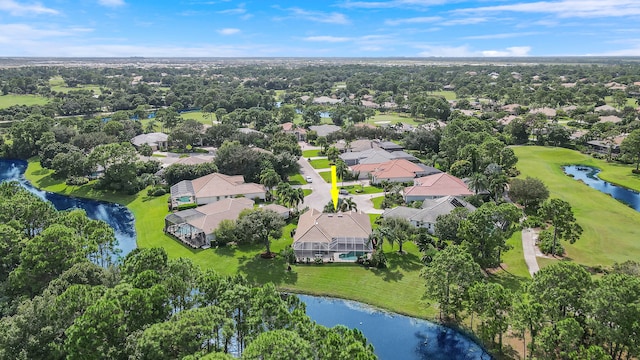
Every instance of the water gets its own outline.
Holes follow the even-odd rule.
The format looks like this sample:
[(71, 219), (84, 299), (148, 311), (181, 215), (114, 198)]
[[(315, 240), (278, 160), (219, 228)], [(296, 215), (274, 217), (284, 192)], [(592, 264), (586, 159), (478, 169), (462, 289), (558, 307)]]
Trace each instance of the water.
[[(390, 359), (417, 360), (427, 359), (434, 360), (468, 360), (491, 359), (490, 355), (468, 338), (454, 330), (422, 320), (400, 315), (380, 311), (356, 302), (303, 295), (298, 295), (306, 304), (308, 315), (315, 321), (325, 326), (332, 327), (339, 324), (352, 328), (358, 328), (374, 346), (376, 353), (381, 360)], [(118, 204), (71, 197), (42, 191), (33, 187), (23, 176), (27, 166), (26, 161), (0, 159), (0, 181), (9, 180), (17, 180), (24, 187), (38, 196), (51, 202), (59, 210), (74, 208), (83, 208), (90, 218), (103, 220), (113, 227), (123, 256), (137, 247), (133, 216), (127, 208)]]
[(0, 159), (0, 182), (7, 180), (15, 180), (32, 193), (43, 199), (50, 201), (56, 209), (61, 210), (76, 208), (84, 209), (89, 218), (101, 220), (109, 224), (115, 230), (115, 236), (118, 241), (118, 247), (121, 251), (121, 255), (124, 256), (136, 248), (136, 238), (133, 214), (124, 206), (115, 203), (103, 202), (88, 199), (76, 198), (58, 194), (47, 192), (37, 189), (24, 179), (24, 175), (27, 165), (26, 161), (16, 160)]
[(640, 211), (640, 193), (629, 189), (612, 184), (600, 179), (597, 175), (601, 170), (591, 167), (573, 165), (564, 167), (564, 172), (569, 175), (572, 175), (576, 180), (580, 180), (589, 186), (597, 190), (610, 195), (614, 198), (628, 205), (637, 211)]
[(331, 327), (341, 324), (351, 328), (358, 328), (373, 345), (377, 356), (382, 360), (392, 359), (415, 360), (467, 360), (492, 359), (492, 357), (478, 345), (468, 338), (456, 331), (427, 321), (381, 311), (356, 302), (304, 295), (298, 295), (301, 300), (306, 303), (307, 314), (315, 321), (324, 326)]

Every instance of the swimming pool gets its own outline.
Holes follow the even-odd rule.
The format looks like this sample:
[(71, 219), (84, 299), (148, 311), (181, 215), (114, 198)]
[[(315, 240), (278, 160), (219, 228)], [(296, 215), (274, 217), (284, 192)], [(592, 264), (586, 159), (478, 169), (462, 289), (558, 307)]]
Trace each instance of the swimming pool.
[(365, 255), (365, 252), (355, 251), (351, 251), (351, 252), (340, 254), (339, 253), (339, 258), (343, 260), (348, 260), (357, 261), (358, 257)]

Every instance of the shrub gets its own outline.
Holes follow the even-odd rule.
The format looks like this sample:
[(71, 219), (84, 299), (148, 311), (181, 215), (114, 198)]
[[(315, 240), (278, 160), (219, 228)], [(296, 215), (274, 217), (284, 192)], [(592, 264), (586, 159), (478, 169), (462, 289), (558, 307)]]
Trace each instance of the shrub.
[(78, 186), (86, 184), (89, 182), (89, 179), (85, 177), (71, 177), (67, 179), (66, 182), (67, 185), (71, 185)]
[(178, 211), (195, 208), (199, 205), (195, 203), (190, 203), (188, 204), (182, 204), (178, 205), (177, 209)]
[(148, 190), (147, 193), (148, 196), (153, 196), (155, 197), (164, 195), (168, 192), (162, 187), (155, 187)]
[(280, 254), (289, 264), (295, 264), (296, 262), (296, 256), (294, 251), (292, 247), (288, 246), (282, 250)]
[(320, 265), (324, 264), (323, 259), (319, 257), (317, 257), (314, 259), (314, 263), (317, 265)]
[(640, 170), (634, 169), (632, 169), (632, 173), (635, 174), (640, 174)]
[(371, 259), (367, 261), (365, 260), (364, 264), (366, 267), (366, 265), (378, 268), (386, 268), (387, 264), (387, 259), (385, 253), (380, 249), (381, 250), (377, 250), (371, 255)]
[(545, 224), (542, 218), (538, 216), (532, 215), (527, 217), (527, 218), (522, 224), (523, 227), (535, 228), (538, 227), (543, 227)]
[(553, 235), (552, 231), (548, 230), (543, 230), (545, 231), (540, 232), (538, 239), (538, 245), (541, 251), (545, 254), (557, 255), (562, 256), (565, 252), (564, 248), (558, 240), (555, 245), (555, 252), (553, 252)]

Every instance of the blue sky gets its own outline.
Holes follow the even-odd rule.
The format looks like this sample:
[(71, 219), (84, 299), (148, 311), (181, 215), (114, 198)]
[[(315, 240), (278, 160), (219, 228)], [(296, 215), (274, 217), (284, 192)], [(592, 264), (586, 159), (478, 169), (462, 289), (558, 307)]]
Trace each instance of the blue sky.
[(289, 1), (177, 0), (173, 1), (133, 0), (0, 0), (0, 56), (114, 56), (301, 57), (410, 57), (607, 55), (640, 56), (640, 0), (363, 0)]

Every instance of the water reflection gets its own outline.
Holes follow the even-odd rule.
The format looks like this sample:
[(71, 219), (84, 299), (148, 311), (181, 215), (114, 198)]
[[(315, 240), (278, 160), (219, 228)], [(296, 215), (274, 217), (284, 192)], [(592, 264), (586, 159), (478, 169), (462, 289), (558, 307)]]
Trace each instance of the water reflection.
[(48, 192), (37, 189), (24, 179), (24, 173), (27, 167), (27, 162), (20, 160), (0, 159), (0, 182), (13, 180), (17, 181), (30, 192), (43, 199), (50, 201), (57, 210), (64, 210), (78, 208), (85, 210), (89, 218), (101, 220), (109, 224), (114, 229), (119, 248), (122, 256), (127, 254), (136, 248), (136, 238), (133, 214), (124, 206), (115, 203), (103, 202), (87, 199), (77, 198)]
[(564, 172), (569, 175), (573, 176), (576, 180), (580, 180), (589, 186), (597, 190), (610, 195), (616, 199), (628, 205), (638, 211), (640, 211), (640, 195), (638, 192), (612, 184), (603, 180), (598, 177), (600, 170), (596, 168), (584, 166), (572, 165), (564, 167)]

